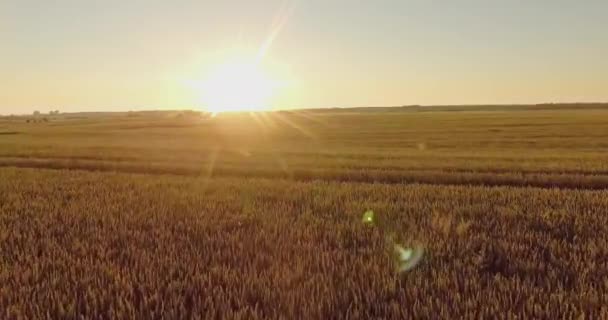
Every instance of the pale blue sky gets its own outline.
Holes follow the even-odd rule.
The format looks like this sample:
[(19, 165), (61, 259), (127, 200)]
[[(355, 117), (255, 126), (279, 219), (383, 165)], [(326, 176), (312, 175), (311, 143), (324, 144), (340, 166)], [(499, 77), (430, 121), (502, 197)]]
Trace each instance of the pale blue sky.
[(290, 80), (290, 85), (271, 102), (275, 108), (424, 104), (535, 103), (539, 102), (608, 101), (608, 1), (378, 1), (233, 1), (66, 1), (0, 0), (0, 113), (28, 113), (35, 109), (47, 111), (51, 108), (73, 111), (195, 107), (201, 103), (184, 81), (200, 76), (226, 53), (259, 47), (269, 35), (274, 21), (286, 20), (266, 58)]

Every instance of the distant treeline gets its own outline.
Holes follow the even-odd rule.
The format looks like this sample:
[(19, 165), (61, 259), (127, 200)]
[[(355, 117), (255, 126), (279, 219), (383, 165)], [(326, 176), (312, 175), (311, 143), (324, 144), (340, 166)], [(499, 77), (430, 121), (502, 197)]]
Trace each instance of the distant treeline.
[(608, 109), (608, 103), (544, 103), (542, 104), (523, 104), (501, 105), (428, 105), (430, 106), (418, 105), (390, 106), (386, 107), (364, 107), (342, 108), (301, 109), (292, 111), (327, 112), (448, 112), (477, 111), (523, 111), (546, 110), (581, 110), (604, 109)]
[[(536, 104), (474, 105), (414, 105), (392, 106), (349, 107), (310, 108), (275, 110), (274, 111), (285, 113), (302, 111), (306, 112), (323, 113), (348, 112), (452, 112), (477, 111), (523, 111), (546, 110), (583, 110), (608, 109), (608, 102), (603, 103), (548, 103)], [(160, 116), (164, 117), (168, 115), (179, 117), (186, 116), (208, 116), (209, 112), (190, 110), (142, 110), (140, 111), (109, 111), (61, 113), (65, 117), (80, 117), (84, 118), (104, 116), (122, 116), (125, 114), (132, 117), (143, 116)], [(58, 115), (60, 111), (52, 111), (50, 115)], [(11, 117), (5, 115), (4, 118)]]

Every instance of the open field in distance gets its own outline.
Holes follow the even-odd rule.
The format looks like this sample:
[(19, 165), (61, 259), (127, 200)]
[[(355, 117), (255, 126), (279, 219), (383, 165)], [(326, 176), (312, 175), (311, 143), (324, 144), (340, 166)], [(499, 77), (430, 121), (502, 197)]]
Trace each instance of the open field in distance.
[[(0, 117), (0, 313), (0, 318), (71, 318), (100, 316), (107, 318), (175, 318), (227, 316), (233, 318), (492, 318), (501, 317), (546, 318), (608, 318), (608, 157), (608, 107), (519, 106), (448, 109), (390, 109), (310, 110), (253, 114), (221, 114), (212, 118), (191, 113), (167, 112), (55, 115), (42, 122), (25, 122), (32, 117)], [(361, 224), (361, 214), (371, 208), (406, 239), (418, 239), (426, 248), (422, 263), (407, 274), (396, 274), (380, 231)]]
[(290, 177), (305, 179), (331, 179), (347, 181), (398, 183), (416, 181), (428, 183), (554, 186), (590, 188), (603, 188), (608, 185), (608, 157), (605, 152), (608, 147), (608, 109), (573, 110), (489, 111), (446, 112), (373, 112), (355, 111), (323, 112), (303, 111), (266, 113), (255, 115), (221, 115), (212, 119), (168, 113), (114, 114), (56, 118), (47, 123), (27, 123), (22, 119), (0, 121), (0, 146), (0, 165), (92, 169), (113, 171), (171, 173), (194, 175), (218, 175)]

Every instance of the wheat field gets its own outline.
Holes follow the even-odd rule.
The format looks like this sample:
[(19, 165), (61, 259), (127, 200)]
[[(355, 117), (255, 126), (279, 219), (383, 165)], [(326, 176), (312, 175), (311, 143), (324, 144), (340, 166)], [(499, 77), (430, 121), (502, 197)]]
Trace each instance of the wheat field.
[[(53, 115), (43, 121), (30, 117), (0, 117), (0, 318), (14, 319), (211, 318), (259, 319), (482, 318), (608, 318), (608, 134), (608, 108), (572, 106), (521, 106), (517, 107), (481, 107), (318, 110), (208, 116), (190, 112), (145, 112)], [(382, 229), (361, 223), (361, 215), (372, 209), (405, 243), (414, 239), (425, 247), (420, 265), (404, 273), (397, 272)]]

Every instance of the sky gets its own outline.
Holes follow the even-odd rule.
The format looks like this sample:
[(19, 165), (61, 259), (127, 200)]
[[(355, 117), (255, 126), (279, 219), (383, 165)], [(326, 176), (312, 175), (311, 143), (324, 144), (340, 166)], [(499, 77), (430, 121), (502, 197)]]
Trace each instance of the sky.
[(62, 111), (107, 111), (153, 109), (187, 109), (204, 107), (200, 89), (192, 84), (205, 78), (210, 71), (229, 57), (257, 55), (264, 46), (263, 66), (284, 83), (267, 102), (273, 108), (299, 108), (455, 104), (492, 104), (608, 101), (608, 1), (516, 0), (395, 1), (319, 0), (215, 1), (93, 0), (0, 0), (0, 114), (19, 114), (58, 109)]

